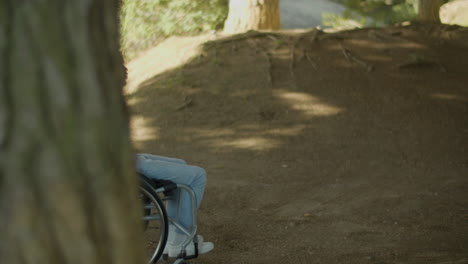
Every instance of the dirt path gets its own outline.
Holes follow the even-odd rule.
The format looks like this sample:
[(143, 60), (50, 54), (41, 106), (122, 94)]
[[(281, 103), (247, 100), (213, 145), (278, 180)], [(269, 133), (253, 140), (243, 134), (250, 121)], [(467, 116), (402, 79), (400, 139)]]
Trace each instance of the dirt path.
[[(354, 264), (413, 263), (461, 264), (468, 263), (467, 187), (468, 183), (468, 49), (465, 45), (468, 31), (457, 28), (413, 26), (374, 30), (362, 30), (329, 35), (317, 32), (263, 34), (237, 40), (213, 42), (205, 47), (205, 51), (180, 67), (157, 75), (127, 97), (133, 108), (135, 142), (143, 151), (184, 158), (207, 169), (209, 180), (200, 216), (202, 234), (217, 245), (215, 251), (193, 262), (206, 264), (233, 263), (350, 263)], [(138, 66), (134, 65), (129, 74), (138, 75)]]

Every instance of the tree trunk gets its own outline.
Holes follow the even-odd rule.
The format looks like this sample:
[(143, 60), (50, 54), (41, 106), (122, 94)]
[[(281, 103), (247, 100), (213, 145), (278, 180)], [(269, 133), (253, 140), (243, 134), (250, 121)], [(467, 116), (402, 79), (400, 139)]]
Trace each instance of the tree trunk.
[(0, 242), (0, 263), (76, 264), (117, 264), (144, 263), (137, 192), (137, 180), (132, 162), (133, 158), (129, 138), (128, 119), (122, 93), (124, 82), (123, 62), (119, 49), (118, 0), (55, 0), (27, 1), (7, 0), (0, 2)]
[(224, 30), (225, 33), (237, 33), (249, 30), (276, 30), (280, 29), (280, 23), (279, 0), (230, 0), (228, 17), (225, 23)]
[(443, 0), (419, 0), (418, 3), (418, 20), (422, 22), (431, 23), (441, 23), (440, 19), (439, 14), (440, 7), (446, 2)]

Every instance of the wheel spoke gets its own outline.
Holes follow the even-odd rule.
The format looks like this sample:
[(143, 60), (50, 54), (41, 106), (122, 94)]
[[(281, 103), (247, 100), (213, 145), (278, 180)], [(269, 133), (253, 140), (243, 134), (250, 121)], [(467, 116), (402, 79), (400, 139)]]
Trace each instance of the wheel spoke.
[(160, 214), (150, 214), (152, 215), (147, 215), (142, 217), (142, 220), (145, 221), (149, 221), (160, 220), (161, 218)]

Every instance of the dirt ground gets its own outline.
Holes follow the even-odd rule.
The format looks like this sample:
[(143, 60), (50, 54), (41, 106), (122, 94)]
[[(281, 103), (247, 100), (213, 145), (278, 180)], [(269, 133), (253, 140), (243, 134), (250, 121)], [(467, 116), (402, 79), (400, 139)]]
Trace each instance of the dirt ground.
[(130, 82), (133, 86), (127, 96), (133, 112), (132, 124), (134, 141), (141, 151), (182, 158), (208, 170), (208, 183), (200, 214), (200, 231), (207, 241), (215, 242), (216, 249), (192, 262), (205, 264), (234, 263), (317, 263), (330, 264), (339, 263), (368, 264), (412, 263), (468, 264), (468, 29), (449, 26), (411, 25), (380, 29), (367, 29), (334, 33), (316, 31), (252, 32), (235, 36), (208, 36), (191, 38), (203, 44), (199, 53), (184, 48), (197, 46), (183, 38), (164, 44), (137, 60), (129, 63)]

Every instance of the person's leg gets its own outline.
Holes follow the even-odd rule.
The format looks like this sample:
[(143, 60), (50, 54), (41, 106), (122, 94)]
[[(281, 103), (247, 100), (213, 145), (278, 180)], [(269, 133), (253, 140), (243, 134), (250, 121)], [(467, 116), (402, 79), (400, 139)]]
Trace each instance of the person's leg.
[[(199, 167), (184, 164), (165, 161), (162, 159), (149, 158), (145, 155), (138, 155), (136, 160), (137, 170), (141, 173), (150, 178), (169, 180), (175, 183), (188, 185), (195, 192), (196, 204), (198, 209), (202, 200), (206, 182), (206, 173), (204, 169)], [(179, 215), (179, 220), (181, 225), (186, 228), (190, 228), (193, 223), (191, 203), (191, 198), (187, 192), (177, 190), (173, 192), (175, 197), (168, 202), (167, 207), (168, 216), (175, 219)]]
[[(143, 174), (150, 178), (171, 180), (176, 183), (188, 185), (194, 192), (197, 206), (196, 210), (199, 208), (203, 195), (206, 182), (206, 174), (205, 170), (199, 167), (186, 165), (185, 161), (152, 155), (137, 155), (136, 163), (138, 172)], [(178, 218), (181, 225), (188, 229), (193, 225), (192, 201), (188, 193), (184, 191), (176, 190), (174, 193), (174, 198), (167, 203), (167, 208), (168, 216), (174, 219)], [(172, 257), (176, 257), (181, 251), (182, 242), (187, 238), (185, 234), (180, 234), (173, 225), (169, 225), (169, 231), (168, 244), (165, 249), (165, 253)], [(197, 249), (199, 254), (203, 254), (209, 252), (214, 248), (214, 244), (210, 242), (204, 242), (202, 237), (198, 236), (199, 241)], [(192, 240), (186, 248), (188, 256), (195, 254), (195, 245)]]
[(136, 154), (137, 158), (138, 159), (136, 160), (141, 159), (158, 160), (163, 161), (175, 163), (182, 164), (187, 164), (184, 160), (176, 158), (173, 158), (161, 156), (150, 154), (142, 153), (138, 153), (140, 154)]

